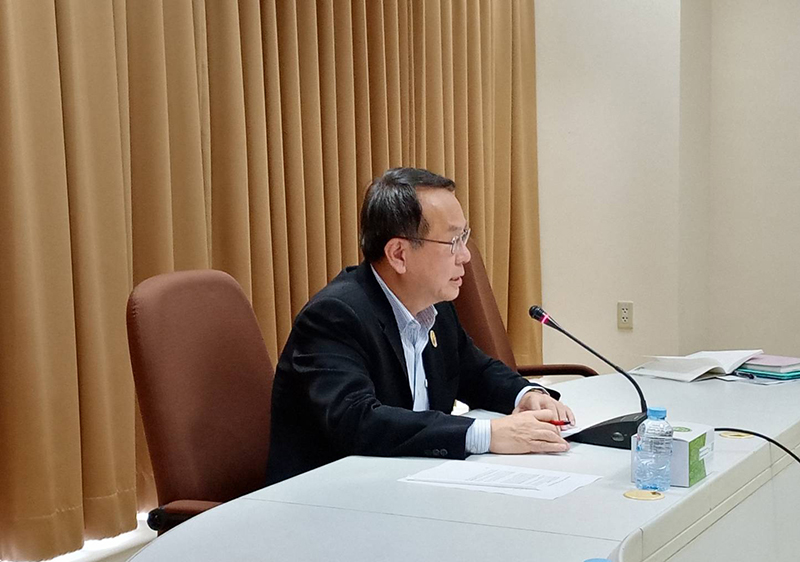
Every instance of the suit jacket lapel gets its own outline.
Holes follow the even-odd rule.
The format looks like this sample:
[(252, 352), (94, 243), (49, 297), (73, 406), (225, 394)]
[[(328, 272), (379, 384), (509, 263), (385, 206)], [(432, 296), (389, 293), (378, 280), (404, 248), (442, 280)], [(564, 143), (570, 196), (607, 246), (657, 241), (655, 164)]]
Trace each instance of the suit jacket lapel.
[[(359, 283), (363, 288), (382, 327), (383, 331), (398, 362), (402, 372), (407, 380), (408, 372), (400, 336), (393, 310), (385, 294), (375, 278), (369, 263), (365, 261), (358, 266), (357, 279)], [(408, 401), (412, 400), (411, 392), (407, 384), (404, 385), (408, 394)]]
[(441, 411), (448, 413), (452, 410), (453, 404), (442, 403), (446, 398), (443, 392), (444, 386), (444, 378), (445, 368), (443, 355), (442, 351), (439, 347), (435, 347), (429, 342), (422, 355), (428, 386), (429, 409)]

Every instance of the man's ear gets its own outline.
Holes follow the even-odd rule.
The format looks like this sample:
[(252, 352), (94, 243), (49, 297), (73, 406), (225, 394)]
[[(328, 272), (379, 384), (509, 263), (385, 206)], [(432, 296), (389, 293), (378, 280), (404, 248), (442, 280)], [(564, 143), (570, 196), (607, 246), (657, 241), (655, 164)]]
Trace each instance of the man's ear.
[(406, 258), (407, 260), (408, 241), (400, 238), (391, 238), (386, 244), (384, 248), (384, 254), (387, 260), (388, 265), (398, 274), (401, 275), (405, 273), (407, 269)]

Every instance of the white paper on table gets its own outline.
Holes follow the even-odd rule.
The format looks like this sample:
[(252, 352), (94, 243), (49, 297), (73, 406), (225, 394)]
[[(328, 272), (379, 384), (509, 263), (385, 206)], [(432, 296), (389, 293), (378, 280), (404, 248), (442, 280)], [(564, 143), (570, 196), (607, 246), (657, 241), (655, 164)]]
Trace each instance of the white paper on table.
[(561, 437), (564, 438), (568, 437), (574, 434), (578, 433), (586, 427), (576, 426), (571, 426), (566, 429), (562, 427), (561, 432)]
[(597, 480), (600, 476), (488, 463), (463, 461), (447, 461), (435, 467), (401, 479), (399, 481), (498, 493), (542, 499), (555, 499)]

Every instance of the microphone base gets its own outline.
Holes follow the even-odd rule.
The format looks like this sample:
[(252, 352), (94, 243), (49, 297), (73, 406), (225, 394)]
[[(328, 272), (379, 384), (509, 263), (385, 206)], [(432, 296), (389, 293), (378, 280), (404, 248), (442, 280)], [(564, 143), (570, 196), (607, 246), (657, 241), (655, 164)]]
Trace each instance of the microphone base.
[(630, 450), (631, 446), (631, 437), (637, 433), (638, 427), (647, 417), (647, 413), (639, 412), (610, 419), (585, 429), (567, 438), (569, 440), (586, 444)]

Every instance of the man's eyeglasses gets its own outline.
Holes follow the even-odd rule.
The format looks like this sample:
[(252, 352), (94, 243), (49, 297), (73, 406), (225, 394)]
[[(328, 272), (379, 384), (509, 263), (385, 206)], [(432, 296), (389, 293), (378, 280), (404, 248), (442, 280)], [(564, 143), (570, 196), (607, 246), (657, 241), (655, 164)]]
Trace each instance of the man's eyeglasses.
[(471, 228), (467, 227), (462, 233), (456, 236), (450, 241), (443, 241), (424, 238), (406, 238), (409, 240), (430, 242), (440, 244), (450, 245), (451, 254), (455, 254), (460, 249), (466, 246), (466, 245), (471, 233)]

